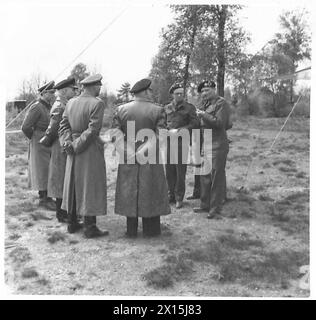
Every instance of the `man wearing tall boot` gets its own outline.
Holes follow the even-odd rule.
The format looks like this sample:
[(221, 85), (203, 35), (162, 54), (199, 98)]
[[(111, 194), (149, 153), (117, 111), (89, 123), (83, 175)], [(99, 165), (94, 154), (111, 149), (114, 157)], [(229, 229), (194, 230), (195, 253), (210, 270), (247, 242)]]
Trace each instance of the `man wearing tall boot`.
[[(177, 134), (182, 129), (188, 129), (191, 137), (192, 129), (198, 128), (199, 124), (199, 121), (196, 114), (195, 107), (191, 104), (185, 101), (184, 96), (184, 87), (180, 84), (175, 84), (169, 89), (169, 93), (172, 95), (173, 99), (171, 103), (165, 106), (165, 110), (167, 118), (167, 128), (171, 134)], [(189, 149), (189, 141), (182, 141), (186, 139), (178, 140), (178, 158), (177, 156), (178, 163), (171, 163), (170, 155), (173, 150), (171, 150), (170, 137), (168, 140), (167, 153), (166, 176), (168, 184), (169, 201), (176, 203), (177, 210), (183, 206), (183, 200), (185, 193), (185, 181), (187, 166), (187, 156), (183, 159), (183, 150)]]
[[(116, 144), (116, 149), (120, 151), (125, 161), (120, 161), (118, 168), (117, 181), (115, 199), (115, 213), (127, 217), (127, 229), (126, 236), (132, 238), (137, 237), (138, 222), (138, 218), (142, 218), (144, 237), (153, 237), (161, 235), (160, 216), (169, 214), (171, 212), (168, 200), (168, 190), (163, 165), (154, 160), (155, 163), (139, 163), (137, 158), (149, 143), (142, 140), (135, 140), (138, 132), (142, 129), (150, 129), (157, 133), (159, 129), (166, 129), (166, 121), (164, 109), (152, 102), (152, 97), (151, 80), (147, 79), (142, 79), (133, 86), (130, 91), (134, 96), (134, 100), (128, 103), (119, 106), (114, 116), (112, 128), (119, 132), (123, 138), (124, 146), (120, 149), (117, 144), (117, 137), (113, 137), (113, 140)], [(130, 159), (134, 161), (127, 161), (129, 142), (129, 133), (133, 136), (133, 141), (136, 144), (130, 148), (134, 153)], [(154, 147), (159, 154), (158, 144), (154, 143)], [(133, 129), (127, 130), (131, 124)], [(158, 140), (155, 135), (154, 140)]]
[(51, 149), (40, 144), (39, 142), (44, 135), (49, 123), (49, 115), (51, 107), (55, 100), (55, 96), (54, 81), (51, 81), (38, 89), (40, 96), (35, 103), (32, 104), (26, 115), (22, 124), (22, 131), (29, 140), (29, 185), (33, 190), (37, 190), (39, 195), (39, 206), (49, 210), (56, 210), (55, 202), (47, 194), (47, 190), (49, 166), (50, 157), (51, 153)]
[(44, 136), (40, 141), (40, 143), (47, 147), (51, 147), (51, 156), (49, 165), (48, 188), (48, 196), (56, 198), (56, 217), (59, 222), (67, 222), (68, 220), (67, 212), (61, 208), (63, 193), (64, 178), (66, 162), (66, 154), (61, 147), (58, 138), (58, 131), (61, 119), (67, 103), (69, 99), (73, 98), (76, 94), (75, 78), (68, 78), (63, 80), (54, 86), (57, 91), (57, 98), (50, 112), (50, 122)]
[[(200, 119), (202, 128), (212, 129), (212, 135), (211, 158), (211, 172), (200, 176), (201, 184), (201, 203), (199, 208), (194, 208), (194, 212), (208, 212), (207, 218), (212, 219), (221, 219), (221, 211), (226, 189), (225, 183), (225, 169), (227, 156), (229, 148), (227, 136), (226, 132), (231, 126), (229, 105), (224, 98), (220, 97), (217, 93), (216, 86), (213, 81), (204, 81), (198, 85), (198, 92), (201, 93), (203, 101), (203, 109), (197, 111), (198, 116)], [(206, 152), (204, 147), (204, 153)]]
[(98, 98), (102, 84), (101, 82), (102, 76), (98, 74), (87, 77), (81, 81), (84, 89), (80, 96), (74, 98), (68, 101), (60, 124), (59, 135), (60, 144), (67, 155), (63, 193), (62, 209), (67, 211), (70, 215), (68, 227), (68, 232), (72, 233), (78, 228), (78, 216), (83, 216), (84, 220), (84, 234), (86, 238), (94, 238), (108, 235), (108, 231), (101, 231), (96, 225), (96, 216), (105, 215), (107, 206), (106, 193), (106, 171), (104, 155), (104, 144), (99, 135), (102, 125), (105, 106), (104, 102)]

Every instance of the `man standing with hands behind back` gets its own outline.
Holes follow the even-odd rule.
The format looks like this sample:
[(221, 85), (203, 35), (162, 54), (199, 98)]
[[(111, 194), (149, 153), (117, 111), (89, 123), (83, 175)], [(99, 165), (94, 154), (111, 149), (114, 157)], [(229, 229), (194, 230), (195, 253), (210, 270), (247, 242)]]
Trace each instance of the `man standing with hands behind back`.
[(96, 225), (96, 216), (105, 215), (107, 207), (106, 172), (104, 154), (104, 144), (99, 135), (102, 126), (105, 104), (101, 99), (97, 98), (100, 92), (102, 84), (101, 82), (102, 76), (98, 74), (86, 77), (81, 83), (85, 89), (79, 96), (72, 99), (67, 103), (60, 126), (59, 133), (60, 142), (67, 155), (64, 184), (62, 208), (68, 212), (69, 216), (68, 232), (72, 233), (81, 228), (76, 215), (84, 216), (84, 234), (86, 238), (94, 238), (108, 235), (108, 231), (101, 231)]

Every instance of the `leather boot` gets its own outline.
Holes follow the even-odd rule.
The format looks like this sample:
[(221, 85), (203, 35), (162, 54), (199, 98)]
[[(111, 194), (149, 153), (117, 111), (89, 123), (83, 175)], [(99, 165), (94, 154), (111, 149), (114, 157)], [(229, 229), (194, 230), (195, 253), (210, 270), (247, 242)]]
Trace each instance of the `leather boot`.
[(94, 238), (99, 237), (106, 236), (110, 233), (107, 230), (103, 231), (97, 228), (96, 223), (96, 216), (85, 216), (84, 219), (84, 234), (86, 238)]
[(161, 216), (156, 216), (158, 217), (146, 218), (142, 218), (143, 228), (143, 236), (146, 237), (155, 237), (160, 235), (161, 234), (160, 217)]
[(138, 218), (136, 217), (127, 217), (127, 228), (126, 237), (131, 238), (136, 238), (137, 236), (138, 222)]
[(62, 223), (67, 222), (68, 222), (68, 216), (66, 211), (62, 209), (61, 210), (62, 199), (60, 198), (56, 198), (56, 217), (58, 221)]

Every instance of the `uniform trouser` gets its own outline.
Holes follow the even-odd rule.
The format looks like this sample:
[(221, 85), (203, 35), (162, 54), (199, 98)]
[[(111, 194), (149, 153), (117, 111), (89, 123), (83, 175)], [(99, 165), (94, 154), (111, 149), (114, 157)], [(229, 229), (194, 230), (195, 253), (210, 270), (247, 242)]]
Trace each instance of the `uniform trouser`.
[(62, 198), (56, 198), (56, 215), (62, 214), (66, 214), (67, 212), (65, 210), (61, 209), (62, 202)]
[[(143, 229), (143, 234), (146, 236), (154, 236), (159, 235), (161, 234), (160, 221), (160, 216), (155, 216), (157, 217), (146, 218), (142, 217)], [(138, 223), (138, 218), (136, 217), (127, 217), (127, 235), (131, 236), (135, 236), (137, 235)]]
[(193, 196), (196, 197), (200, 197), (200, 175), (195, 175), (194, 177), (194, 181)]
[(224, 199), (226, 195), (226, 180), (225, 169), (228, 150), (222, 150), (214, 152), (212, 162), (212, 169), (210, 174), (200, 176), (201, 186), (201, 193), (200, 197), (201, 203), (200, 207), (207, 210), (215, 208), (220, 210)]
[(47, 190), (40, 190), (39, 192), (38, 190), (39, 198), (42, 199), (47, 198)]
[[(193, 197), (195, 197), (199, 198), (201, 193), (200, 191), (201, 189), (200, 179), (200, 175), (194, 175), (194, 184), (193, 193)], [(201, 130), (200, 141), (200, 154), (202, 153), (203, 143), (203, 135)], [(196, 167), (200, 168), (202, 166), (200, 165), (196, 165)]]
[(168, 192), (169, 198), (174, 199), (177, 201), (183, 201), (184, 196), (185, 192), (185, 181), (187, 166), (186, 164), (166, 164), (165, 168), (166, 170), (166, 176), (168, 187)]
[[(72, 210), (68, 215), (69, 219), (69, 224), (77, 224), (78, 222), (78, 218), (76, 210), (76, 199), (75, 194), (74, 194)], [(96, 224), (96, 216), (84, 216), (84, 227), (86, 228), (97, 225)]]
[[(195, 175), (194, 178), (194, 184), (193, 193), (192, 195), (199, 198), (200, 196), (200, 175)], [(223, 186), (223, 195), (224, 201), (227, 197), (226, 180), (226, 169), (225, 171), (225, 176)]]

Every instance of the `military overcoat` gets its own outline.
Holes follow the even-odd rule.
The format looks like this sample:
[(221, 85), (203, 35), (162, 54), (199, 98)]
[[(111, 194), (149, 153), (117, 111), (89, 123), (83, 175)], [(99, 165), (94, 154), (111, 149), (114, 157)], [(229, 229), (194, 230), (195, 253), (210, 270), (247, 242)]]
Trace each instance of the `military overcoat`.
[(62, 208), (68, 212), (72, 212), (74, 200), (75, 199), (77, 214), (83, 216), (94, 216), (106, 214), (107, 202), (106, 198), (107, 194), (106, 185), (106, 168), (104, 154), (104, 145), (99, 135), (101, 130), (105, 106), (103, 101), (83, 92), (80, 96), (72, 99), (67, 103), (60, 126), (59, 133), (59, 137), (61, 145), (68, 141), (72, 141), (72, 145), (74, 149), (74, 155), (67, 155), (64, 183)]
[[(161, 164), (143, 164), (141, 165), (136, 162), (135, 164), (119, 164), (118, 169), (115, 202), (115, 213), (121, 215), (129, 217), (142, 217), (149, 218), (168, 214), (171, 212), (168, 200), (168, 190), (163, 165)], [(150, 129), (158, 133), (158, 129), (166, 129), (166, 118), (163, 108), (147, 100), (139, 98), (135, 98), (135, 100), (123, 105), (119, 106), (114, 116), (112, 128), (120, 129), (126, 136), (127, 128), (127, 121), (134, 121), (135, 125), (135, 137), (140, 129)]]
[(28, 156), (29, 166), (28, 165), (29, 173), (29, 186), (34, 190), (42, 191), (47, 190), (48, 178), (49, 165), (51, 149), (40, 144), (39, 141), (44, 135), (49, 123), (49, 114), (51, 107), (51, 105), (42, 99), (38, 99), (30, 108), (25, 117), (21, 128), (24, 134), (30, 139)]
[(56, 198), (63, 198), (63, 192), (64, 178), (66, 162), (66, 153), (62, 149), (58, 137), (58, 131), (60, 123), (66, 104), (68, 100), (64, 97), (58, 96), (55, 102), (52, 107), (50, 114), (50, 122), (45, 134), (52, 140), (51, 152), (51, 156), (49, 166), (48, 189), (48, 196)]

